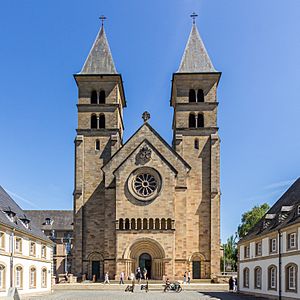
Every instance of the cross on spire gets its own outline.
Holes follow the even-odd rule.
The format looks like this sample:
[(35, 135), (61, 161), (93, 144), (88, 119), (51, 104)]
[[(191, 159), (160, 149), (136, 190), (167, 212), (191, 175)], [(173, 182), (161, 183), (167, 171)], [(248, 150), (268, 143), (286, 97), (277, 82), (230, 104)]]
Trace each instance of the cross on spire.
[(193, 19), (193, 24), (195, 24), (195, 18), (199, 16), (194, 12), (189, 16)]
[(102, 15), (98, 18), (100, 19), (102, 23), (102, 28), (104, 24), (104, 21), (108, 18), (103, 15)]

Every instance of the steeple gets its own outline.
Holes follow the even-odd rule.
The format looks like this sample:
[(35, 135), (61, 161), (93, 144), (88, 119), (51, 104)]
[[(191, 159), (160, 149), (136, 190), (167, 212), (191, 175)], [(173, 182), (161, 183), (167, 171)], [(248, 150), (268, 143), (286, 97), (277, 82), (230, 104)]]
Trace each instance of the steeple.
[(102, 24), (101, 28), (96, 38), (88, 56), (84, 64), (80, 73), (85, 75), (92, 74), (117, 74), (117, 73), (112, 56), (108, 41), (105, 32), (103, 24)]
[(185, 48), (183, 56), (177, 73), (198, 73), (213, 72), (217, 72), (214, 67), (209, 57), (203, 42), (198, 31), (197, 27), (195, 23), (193, 23), (189, 38)]

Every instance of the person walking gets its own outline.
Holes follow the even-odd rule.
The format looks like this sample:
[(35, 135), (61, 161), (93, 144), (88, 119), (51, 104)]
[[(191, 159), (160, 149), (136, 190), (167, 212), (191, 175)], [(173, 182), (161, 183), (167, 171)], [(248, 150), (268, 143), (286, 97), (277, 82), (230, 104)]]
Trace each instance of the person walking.
[(144, 266), (143, 272), (143, 276), (144, 280), (147, 280), (147, 270)]
[(191, 280), (191, 275), (189, 270), (187, 276), (188, 278), (187, 283), (190, 284)]
[(187, 276), (187, 272), (185, 271), (183, 278), (183, 284), (186, 284)]
[(124, 279), (125, 275), (123, 271), (120, 273), (120, 280), (119, 284), (124, 284)]
[(104, 284), (108, 283), (109, 284), (110, 284), (109, 277), (108, 271), (107, 273), (106, 271), (105, 276)]
[(234, 287), (234, 282), (233, 277), (230, 277), (228, 284), (229, 282), (229, 291), (232, 292)]
[(138, 280), (138, 284), (140, 284), (142, 275), (141, 272), (140, 266), (139, 268), (138, 266), (136, 273), (136, 279)]

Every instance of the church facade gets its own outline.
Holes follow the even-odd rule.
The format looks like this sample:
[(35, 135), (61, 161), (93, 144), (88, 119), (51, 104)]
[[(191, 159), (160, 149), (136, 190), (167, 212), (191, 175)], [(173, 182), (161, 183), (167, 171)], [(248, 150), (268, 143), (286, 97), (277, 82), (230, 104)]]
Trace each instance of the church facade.
[(123, 110), (126, 105), (122, 77), (116, 70), (103, 24), (80, 73), (74, 75), (78, 88), (78, 126), (75, 141), (74, 235), (74, 241), (72, 273), (79, 275), (86, 274), (90, 278), (94, 275), (101, 281), (105, 272), (109, 272), (110, 278), (116, 278), (123, 271), (126, 277), (138, 267), (146, 268), (149, 279), (163, 279), (165, 275), (172, 279), (181, 278), (185, 271), (190, 271), (193, 279), (212, 278), (220, 271), (220, 198), (219, 170), (220, 144), (217, 123), (217, 88), (221, 73), (215, 70), (205, 48), (195, 24), (193, 26), (178, 71), (173, 74), (170, 105), (174, 108), (173, 127), (173, 142), (170, 146), (150, 124), (148, 112), (143, 113), (143, 124), (123, 145)]

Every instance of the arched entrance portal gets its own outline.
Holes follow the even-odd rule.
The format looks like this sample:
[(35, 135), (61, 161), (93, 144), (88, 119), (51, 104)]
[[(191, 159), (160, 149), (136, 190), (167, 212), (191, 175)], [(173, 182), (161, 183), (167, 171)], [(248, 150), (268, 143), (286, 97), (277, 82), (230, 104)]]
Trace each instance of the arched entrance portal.
[(88, 265), (88, 278), (91, 279), (95, 276), (96, 281), (103, 280), (104, 276), (104, 262), (103, 257), (100, 253), (96, 252), (92, 252), (88, 257), (89, 262)]
[(139, 265), (141, 269), (143, 275), (144, 275), (144, 271), (146, 268), (147, 272), (147, 278), (150, 279), (151, 279), (151, 272), (152, 264), (152, 260), (151, 256), (147, 253), (144, 253), (140, 255), (139, 260)]
[(147, 238), (138, 238), (125, 250), (123, 258), (127, 260), (126, 268), (126, 274), (130, 274), (131, 272), (135, 273), (138, 266), (140, 266), (143, 273), (143, 267), (145, 264), (149, 278), (154, 279), (163, 279), (165, 265), (164, 267), (165, 252), (162, 246), (158, 242), (153, 239)]

